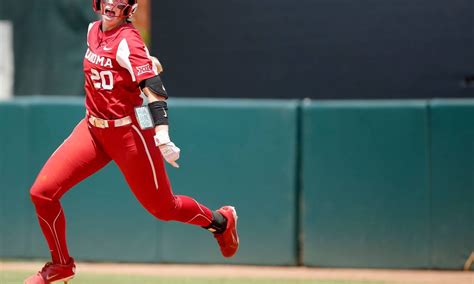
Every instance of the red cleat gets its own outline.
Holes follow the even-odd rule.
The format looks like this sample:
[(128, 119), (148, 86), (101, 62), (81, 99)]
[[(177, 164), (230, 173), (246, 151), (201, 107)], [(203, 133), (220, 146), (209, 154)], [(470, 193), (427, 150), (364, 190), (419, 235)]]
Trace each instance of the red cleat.
[(50, 262), (46, 263), (46, 265), (36, 274), (31, 276), (24, 281), (24, 284), (47, 284), (55, 282), (63, 282), (67, 284), (68, 280), (72, 279), (75, 274), (75, 265), (74, 260), (75, 259), (71, 258), (68, 264), (62, 265), (64, 264), (54, 264)]
[(225, 231), (221, 233), (214, 233), (214, 237), (215, 237), (220, 247), (221, 252), (224, 257), (231, 257), (237, 252), (239, 245), (239, 238), (237, 232), (237, 221), (238, 217), (235, 208), (231, 206), (224, 206), (216, 211), (220, 213), (227, 219), (227, 225)]

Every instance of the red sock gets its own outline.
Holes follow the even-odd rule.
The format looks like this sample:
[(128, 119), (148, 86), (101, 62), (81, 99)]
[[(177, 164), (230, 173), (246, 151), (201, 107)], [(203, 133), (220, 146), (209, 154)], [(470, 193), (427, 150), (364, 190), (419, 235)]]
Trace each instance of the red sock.
[(66, 225), (64, 212), (59, 202), (49, 202), (48, 206), (36, 205), (37, 214), (40, 226), (47, 241), (51, 254), (53, 263), (66, 264), (69, 262), (70, 258), (66, 241)]

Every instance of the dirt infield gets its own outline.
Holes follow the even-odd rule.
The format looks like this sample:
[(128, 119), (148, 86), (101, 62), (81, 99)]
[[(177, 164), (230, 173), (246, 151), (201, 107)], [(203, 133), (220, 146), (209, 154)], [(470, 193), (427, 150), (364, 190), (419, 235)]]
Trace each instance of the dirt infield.
[[(403, 270), (379, 270), (357, 269), (327, 269), (296, 267), (277, 267), (255, 266), (225, 265), (184, 265), (150, 264), (117, 264), (95, 263), (77, 263), (77, 272), (108, 274), (135, 275), (143, 275), (169, 277), (183, 276), (196, 277), (208, 277), (210, 276), (224, 278), (249, 278), (302, 279), (329, 280), (376, 281), (383, 281), (395, 283), (424, 284), (474, 284), (474, 272), (450, 271)], [(0, 261), (0, 271), (16, 270), (17, 271), (36, 271), (42, 267), (43, 263), (37, 262), (8, 262)]]

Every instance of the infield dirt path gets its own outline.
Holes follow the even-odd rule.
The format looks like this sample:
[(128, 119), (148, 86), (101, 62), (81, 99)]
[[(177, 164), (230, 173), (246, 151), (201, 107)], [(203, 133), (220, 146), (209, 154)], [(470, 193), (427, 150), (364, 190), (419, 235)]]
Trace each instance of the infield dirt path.
[[(248, 278), (303, 279), (330, 280), (343, 280), (362, 281), (366, 280), (379, 281), (385, 281), (394, 283), (427, 284), (474, 284), (474, 272), (450, 271), (403, 270), (380, 270), (358, 269), (328, 269), (297, 267), (277, 267), (255, 266), (225, 265), (178, 265), (156, 264), (118, 264), (96, 263), (78, 263), (77, 268), (78, 272), (108, 274), (135, 275), (164, 276), (162, 277), (180, 277), (184, 276), (209, 278), (209, 276), (223, 278)], [(34, 262), (0, 262), (0, 271), (5, 270), (26, 270), (34, 272), (41, 268), (44, 263)]]

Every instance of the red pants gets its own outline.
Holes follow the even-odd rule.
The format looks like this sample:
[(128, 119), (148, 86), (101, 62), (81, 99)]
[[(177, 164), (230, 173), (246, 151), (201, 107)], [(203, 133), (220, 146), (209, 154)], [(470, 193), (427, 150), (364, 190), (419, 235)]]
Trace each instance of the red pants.
[(190, 197), (173, 195), (160, 150), (155, 146), (153, 136), (155, 130), (141, 130), (133, 116), (133, 123), (125, 126), (106, 128), (98, 128), (92, 125), (85, 119), (78, 124), (71, 134), (57, 150), (53, 153), (40, 172), (33, 185), (30, 194), (36, 209), (40, 225), (45, 236), (52, 254), (53, 262), (66, 264), (69, 260), (69, 255), (66, 242), (65, 223), (65, 217), (59, 200), (65, 192), (84, 179), (98, 171), (112, 160), (118, 165), (133, 193), (141, 204), (156, 218), (167, 221), (173, 220), (200, 226), (208, 226), (212, 218), (212, 213), (209, 209)]

